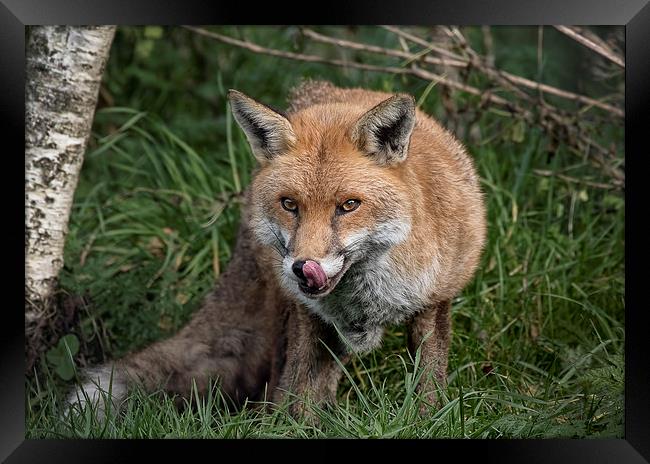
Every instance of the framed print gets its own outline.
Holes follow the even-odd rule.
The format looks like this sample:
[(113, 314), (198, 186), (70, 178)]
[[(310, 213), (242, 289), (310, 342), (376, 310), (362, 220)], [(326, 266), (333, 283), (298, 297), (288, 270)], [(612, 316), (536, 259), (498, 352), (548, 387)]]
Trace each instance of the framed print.
[[(1, 456), (9, 462), (134, 459), (153, 450), (182, 457), (187, 445), (241, 452), (252, 437), (256, 446), (274, 448), (301, 438), (299, 446), (319, 446), (333, 439), (352, 448), (421, 447), (423, 452), (466, 453), (497, 462), (613, 462), (645, 462), (649, 459), (647, 337), (641, 290), (644, 284), (643, 199), (644, 124), (648, 111), (650, 8), (645, 1), (513, 3), (491, 2), (330, 3), (318, 14), (280, 6), (184, 3), (4, 2), (2, 7), (3, 111), (7, 138), (17, 144), (24, 127), (25, 183), (11, 175), (7, 184), (8, 224), (25, 221), (25, 253), (10, 260), (21, 272), (7, 272), (10, 295), (24, 274), (24, 326), (12, 304), (3, 328)], [(7, 240), (18, 240), (15, 226), (7, 226)]]

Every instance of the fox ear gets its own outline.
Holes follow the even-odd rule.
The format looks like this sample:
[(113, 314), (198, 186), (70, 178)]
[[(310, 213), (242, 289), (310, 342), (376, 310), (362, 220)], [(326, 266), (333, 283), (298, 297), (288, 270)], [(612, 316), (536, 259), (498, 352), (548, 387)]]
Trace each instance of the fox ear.
[(286, 117), (238, 91), (230, 89), (227, 93), (233, 115), (245, 134), (255, 157), (261, 162), (266, 162), (287, 150), (295, 141), (295, 137), (292, 126)]
[(360, 118), (353, 128), (351, 135), (354, 143), (369, 156), (373, 157), (379, 164), (385, 165), (396, 164), (406, 159), (411, 135), (415, 121), (415, 102), (412, 96), (406, 95), (394, 95), (371, 109)]

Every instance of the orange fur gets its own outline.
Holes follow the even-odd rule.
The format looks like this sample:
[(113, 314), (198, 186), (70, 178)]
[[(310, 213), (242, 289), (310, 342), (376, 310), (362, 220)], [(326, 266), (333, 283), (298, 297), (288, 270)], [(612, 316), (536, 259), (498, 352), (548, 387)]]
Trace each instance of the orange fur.
[[(389, 167), (379, 166), (356, 148), (349, 138), (350, 128), (369, 108), (392, 96), (386, 93), (356, 89), (339, 89), (327, 83), (318, 82), (304, 85), (292, 94), (289, 118), (298, 141), (283, 155), (261, 167), (252, 184), (252, 203), (266, 203), (270, 197), (279, 199), (282, 195), (297, 198), (304, 208), (306, 228), (300, 231), (298, 248), (302, 257), (321, 258), (326, 252), (325, 248), (331, 233), (330, 218), (333, 205), (350, 198), (358, 198), (364, 203), (371, 203), (372, 208), (361, 208), (341, 224), (340, 234), (344, 236), (365, 226), (372, 226), (378, 211), (385, 205), (372, 202), (376, 195), (389, 185), (413, 221), (409, 239), (391, 250), (391, 256), (400, 263), (404, 272), (411, 275), (423, 271), (436, 258), (440, 260), (441, 281), (434, 290), (437, 299), (449, 299), (456, 295), (470, 279), (479, 261), (486, 234), (485, 210), (476, 172), (472, 161), (461, 144), (429, 116), (418, 110), (407, 159), (402, 163)], [(291, 218), (277, 210), (286, 228), (291, 228)]]
[[(420, 347), (427, 374), (420, 387), (429, 400), (435, 401), (434, 386), (445, 382), (451, 325), (450, 302), (471, 278), (479, 262), (486, 235), (485, 208), (473, 162), (459, 142), (424, 112), (415, 111), (412, 98), (359, 89), (342, 89), (325, 82), (309, 82), (293, 90), (286, 118), (238, 92), (230, 92), (233, 113), (245, 132), (260, 163), (249, 189), (238, 238), (231, 263), (190, 323), (176, 335), (92, 372), (104, 387), (114, 368), (114, 394), (124, 395), (127, 386), (135, 382), (150, 390), (161, 388), (188, 396), (193, 381), (204, 391), (210, 378), (219, 380), (225, 394), (234, 400), (257, 399), (267, 390), (277, 403), (287, 391), (311, 395), (316, 400), (334, 400), (341, 371), (323, 342), (345, 362), (351, 351), (366, 351), (380, 344), (384, 326), (403, 322), (408, 323), (411, 349)], [(304, 294), (291, 266), (302, 259), (318, 262), (329, 279), (323, 294)], [(359, 200), (358, 208), (346, 214), (339, 207), (347, 200)], [(282, 208), (282, 199), (290, 198), (298, 208), (292, 212)], [(94, 398), (95, 387), (88, 382), (83, 388)]]

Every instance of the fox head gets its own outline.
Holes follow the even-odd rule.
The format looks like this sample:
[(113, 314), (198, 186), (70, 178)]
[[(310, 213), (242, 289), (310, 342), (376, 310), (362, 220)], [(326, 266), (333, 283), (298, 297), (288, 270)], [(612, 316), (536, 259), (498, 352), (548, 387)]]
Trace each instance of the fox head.
[(259, 166), (251, 185), (250, 198), (250, 226), (257, 241), (277, 251), (275, 269), (285, 289), (306, 299), (321, 299), (333, 292), (349, 270), (363, 262), (372, 269), (372, 261), (391, 248), (406, 240), (410, 232), (415, 198), (404, 179), (406, 170), (411, 169), (406, 162), (416, 115), (414, 99), (406, 95), (395, 95), (369, 109), (345, 103), (315, 105), (286, 116), (232, 89), (228, 95), (233, 115), (245, 134)]

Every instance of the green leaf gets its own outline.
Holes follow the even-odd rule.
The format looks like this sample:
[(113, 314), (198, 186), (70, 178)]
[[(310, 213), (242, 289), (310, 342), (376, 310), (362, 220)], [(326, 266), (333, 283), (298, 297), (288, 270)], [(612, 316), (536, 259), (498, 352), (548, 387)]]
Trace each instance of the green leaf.
[(59, 341), (56, 346), (51, 348), (46, 354), (47, 361), (54, 367), (54, 371), (64, 380), (69, 380), (73, 378), (74, 374), (74, 356), (78, 353), (80, 345), (78, 338), (73, 334), (69, 334), (62, 337)]
[[(80, 344), (78, 338), (73, 334), (68, 334), (60, 339), (59, 344), (64, 350), (66, 345), (69, 351), (72, 356), (76, 355), (79, 349)], [(66, 354), (69, 352), (67, 350), (63, 352)]]
[(46, 358), (48, 362), (55, 366), (59, 364), (62, 358), (62, 355), (60, 351), (58, 346), (56, 346), (48, 350), (46, 354)]
[(74, 376), (74, 367), (72, 362), (69, 360), (66, 362), (64, 362), (56, 367), (55, 371), (62, 379), (67, 381), (72, 379)]

